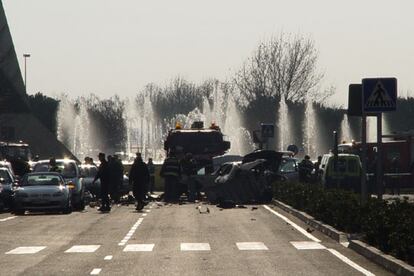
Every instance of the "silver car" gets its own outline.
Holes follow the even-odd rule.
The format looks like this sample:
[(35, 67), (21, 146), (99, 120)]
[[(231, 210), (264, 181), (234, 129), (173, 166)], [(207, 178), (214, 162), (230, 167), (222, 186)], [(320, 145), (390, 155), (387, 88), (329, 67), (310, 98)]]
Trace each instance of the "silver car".
[[(68, 186), (72, 188), (72, 204), (75, 209), (82, 210), (85, 208), (85, 196), (84, 194), (85, 188), (81, 177), (79, 168), (76, 161), (68, 159), (57, 159), (56, 164), (60, 174), (61, 174), (65, 181)], [(41, 160), (36, 163), (33, 168), (33, 172), (47, 172), (51, 169), (49, 164), (49, 160)]]
[(72, 191), (69, 185), (65, 185), (65, 181), (59, 173), (49, 172), (42, 172), (38, 173), (30, 173), (25, 175), (21, 180), (18, 186), (14, 189), (13, 202), (13, 210), (15, 214), (22, 215), (26, 210), (33, 211), (37, 211), (58, 210), (68, 214), (72, 212), (72, 203), (71, 199)]

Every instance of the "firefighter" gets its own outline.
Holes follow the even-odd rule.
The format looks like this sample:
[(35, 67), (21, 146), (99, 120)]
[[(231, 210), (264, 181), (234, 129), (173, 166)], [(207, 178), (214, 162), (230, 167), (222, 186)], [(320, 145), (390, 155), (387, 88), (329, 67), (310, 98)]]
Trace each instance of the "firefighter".
[(301, 182), (310, 182), (311, 176), (311, 174), (314, 168), (314, 165), (310, 159), (310, 157), (309, 155), (305, 155), (304, 159), (299, 163), (299, 178)]
[(165, 202), (174, 202), (178, 201), (180, 195), (178, 192), (178, 188), (179, 182), (181, 178), (181, 168), (180, 163), (175, 154), (175, 153), (171, 152), (169, 156), (165, 159), (160, 172), (160, 176), (164, 178), (165, 187), (164, 198)]
[(196, 197), (197, 190), (196, 189), (196, 184), (193, 176), (197, 173), (195, 160), (193, 158), (191, 153), (187, 153), (184, 159), (182, 159), (181, 163), (183, 179), (184, 184), (188, 193), (188, 199), (190, 202), (194, 202)]

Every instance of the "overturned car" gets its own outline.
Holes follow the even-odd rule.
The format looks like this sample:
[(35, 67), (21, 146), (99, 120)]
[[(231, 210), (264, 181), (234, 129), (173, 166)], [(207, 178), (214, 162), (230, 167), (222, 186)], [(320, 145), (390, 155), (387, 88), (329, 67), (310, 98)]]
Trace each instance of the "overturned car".
[(268, 165), (268, 161), (264, 159), (258, 159), (251, 162), (243, 163), (233, 162), (229, 168), (215, 179), (215, 184), (205, 189), (205, 193), (208, 200), (212, 203), (221, 203), (227, 201), (235, 202), (233, 204), (241, 204), (263, 202), (269, 202), (272, 198), (272, 184), (270, 175), (272, 174), (270, 170), (267, 169)]

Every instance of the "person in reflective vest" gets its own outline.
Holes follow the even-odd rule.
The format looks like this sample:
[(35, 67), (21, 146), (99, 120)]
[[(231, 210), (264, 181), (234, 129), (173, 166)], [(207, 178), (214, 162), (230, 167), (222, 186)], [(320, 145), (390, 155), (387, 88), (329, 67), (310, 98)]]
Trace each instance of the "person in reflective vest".
[(181, 177), (181, 168), (180, 163), (175, 154), (171, 153), (170, 156), (165, 159), (160, 172), (160, 176), (164, 178), (165, 187), (164, 196), (164, 200), (167, 202), (174, 202), (178, 201), (179, 197), (179, 181)]

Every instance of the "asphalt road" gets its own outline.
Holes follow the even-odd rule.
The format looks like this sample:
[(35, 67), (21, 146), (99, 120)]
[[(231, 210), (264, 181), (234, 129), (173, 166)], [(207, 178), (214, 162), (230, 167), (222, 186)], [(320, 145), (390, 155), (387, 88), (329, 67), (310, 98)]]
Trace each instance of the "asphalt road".
[(222, 209), (209, 205), (192, 204), (176, 205), (165, 205), (161, 203), (150, 203), (143, 212), (137, 213), (132, 206), (114, 206), (111, 213), (103, 214), (92, 208), (88, 208), (83, 212), (75, 212), (69, 215), (53, 214), (28, 214), (16, 217), (8, 213), (0, 213), (0, 275), (337, 275), (392, 275), (349, 249), (333, 241), (317, 231), (308, 232), (306, 225), (277, 208), (272, 209), (262, 205), (250, 206), (246, 208)]

